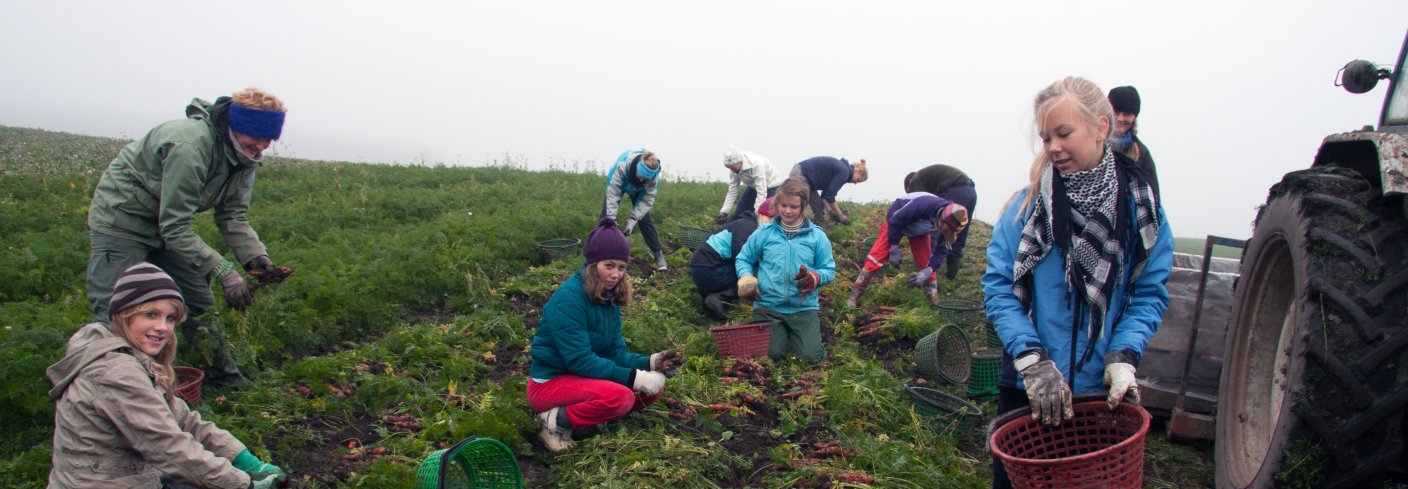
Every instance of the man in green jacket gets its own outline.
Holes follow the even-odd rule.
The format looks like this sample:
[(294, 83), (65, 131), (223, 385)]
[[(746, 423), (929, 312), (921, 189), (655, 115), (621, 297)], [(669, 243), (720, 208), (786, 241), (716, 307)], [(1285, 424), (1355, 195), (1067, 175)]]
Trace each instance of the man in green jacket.
[[(254, 295), (234, 264), (209, 245), (193, 229), (195, 214), (213, 209), (215, 223), (240, 264), (264, 281), (280, 281), (286, 274), (269, 259), (266, 248), (246, 218), (257, 168), (262, 165), (262, 152), (280, 136), (286, 110), (281, 100), (257, 88), (250, 88), (216, 100), (214, 104), (196, 98), (186, 109), (186, 118), (163, 123), (123, 149), (104, 172), (96, 188), (89, 210), (90, 258), (87, 273), (87, 294), (98, 321), (108, 322), (108, 304), (116, 278), (131, 265), (147, 260), (165, 270), (177, 283), (189, 309), (188, 320), (181, 324), (185, 345), (198, 345), (197, 334), (208, 326), (195, 319), (215, 304), (209, 281), (219, 280), (226, 304), (238, 310), (250, 306)], [(206, 383), (220, 385), (247, 383), (229, 354), (228, 345), (218, 329), (211, 329), (215, 342)]]

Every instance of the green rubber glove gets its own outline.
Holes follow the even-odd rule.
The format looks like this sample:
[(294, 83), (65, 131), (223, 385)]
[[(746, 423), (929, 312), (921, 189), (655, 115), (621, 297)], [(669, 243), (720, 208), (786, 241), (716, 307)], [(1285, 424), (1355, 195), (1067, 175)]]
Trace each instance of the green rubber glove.
[[(275, 465), (267, 463), (261, 460), (246, 449), (239, 453), (232, 462), (232, 466), (253, 476), (260, 475), (270, 475), (279, 477), (281, 479), (286, 477), (285, 472), (279, 467)], [(256, 479), (260, 477), (251, 477)]]

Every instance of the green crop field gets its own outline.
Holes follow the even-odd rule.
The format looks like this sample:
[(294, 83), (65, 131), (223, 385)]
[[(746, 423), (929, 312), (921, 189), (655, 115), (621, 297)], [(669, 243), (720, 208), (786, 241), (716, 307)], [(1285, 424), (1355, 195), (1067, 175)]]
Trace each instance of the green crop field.
[[(550, 455), (535, 438), (538, 426), (525, 401), (528, 346), (547, 296), (582, 263), (578, 256), (548, 262), (537, 243), (553, 238), (582, 238), (595, 224), (603, 186), (602, 175), (555, 171), (533, 172), (507, 165), (481, 167), (397, 166), (272, 158), (260, 171), (250, 218), (277, 262), (297, 270), (287, 282), (257, 290), (254, 307), (238, 312), (219, 307), (207, 318), (226, 329), (240, 363), (256, 382), (240, 390), (207, 389), (198, 411), (247, 443), (256, 454), (289, 470), (292, 487), (414, 488), (416, 468), (427, 454), (472, 435), (500, 440), (514, 451), (528, 487), (887, 487), (891, 488), (986, 487), (989, 483), (983, 428), (996, 403), (979, 402), (983, 418), (929, 418), (918, 413), (902, 387), (914, 378), (914, 345), (940, 325), (941, 316), (889, 266), (856, 311), (842, 304), (861, 259), (857, 243), (872, 233), (883, 206), (844, 204), (857, 224), (827, 229), (836, 251), (839, 278), (822, 290), (823, 328), (830, 358), (819, 370), (791, 361), (759, 361), (772, 375), (748, 383), (724, 380), (733, 362), (718, 359), (688, 271), (689, 251), (676, 245), (679, 226), (707, 228), (725, 189), (722, 183), (665, 182), (653, 212), (669, 251), (669, 271), (653, 273), (641, 238), (631, 237), (636, 258), (630, 271), (639, 298), (623, 311), (627, 345), (642, 353), (680, 346), (689, 358), (681, 374), (668, 382), (665, 394), (680, 409), (661, 403), (586, 434), (570, 453)], [(44, 369), (60, 357), (67, 337), (90, 318), (83, 282), (88, 254), (86, 207), (101, 171), (126, 141), (0, 126), (0, 310), (0, 431), (0, 488), (43, 488), (49, 470), (53, 416)], [(1149, 435), (1144, 484), (1154, 487), (1208, 487), (1212, 477), (1210, 447), (1168, 444), (1156, 428)], [(940, 282), (945, 298), (977, 300), (990, 227), (976, 221), (961, 276)], [(877, 334), (857, 338), (858, 325), (875, 317), (880, 304), (896, 307)], [(197, 219), (199, 233), (218, 249), (224, 246), (208, 214)], [(833, 441), (847, 449), (843, 456), (826, 457), (819, 448)], [(745, 305), (732, 312), (736, 323), (752, 313)], [(199, 362), (186, 351), (177, 363)], [(938, 387), (962, 396), (963, 386)]]

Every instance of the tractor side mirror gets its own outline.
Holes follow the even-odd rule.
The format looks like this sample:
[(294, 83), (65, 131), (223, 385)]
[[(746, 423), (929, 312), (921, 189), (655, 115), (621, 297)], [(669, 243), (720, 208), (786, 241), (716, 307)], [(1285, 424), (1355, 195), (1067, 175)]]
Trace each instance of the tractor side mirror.
[(1360, 94), (1370, 91), (1377, 85), (1378, 80), (1390, 78), (1390, 70), (1380, 68), (1371, 62), (1363, 60), (1355, 60), (1346, 64), (1337, 74), (1335, 85), (1342, 86), (1351, 93)]

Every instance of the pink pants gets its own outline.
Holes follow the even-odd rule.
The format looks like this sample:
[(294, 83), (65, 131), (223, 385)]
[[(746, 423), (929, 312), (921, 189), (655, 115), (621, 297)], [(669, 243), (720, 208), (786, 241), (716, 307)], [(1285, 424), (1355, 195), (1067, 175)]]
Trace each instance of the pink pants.
[[(888, 222), (882, 221), (878, 236), (871, 249), (864, 264), (864, 271), (875, 272), (884, 266), (888, 261), (889, 251), (891, 244), (888, 240)], [(931, 235), (908, 237), (911, 252), (917, 267), (921, 269), (928, 266), (931, 255)], [(933, 282), (938, 278), (936, 273), (928, 281)]]
[(631, 389), (615, 382), (566, 374), (541, 384), (529, 378), (527, 386), (527, 399), (533, 412), (547, 411), (555, 407), (564, 407), (574, 428), (600, 424), (619, 419), (632, 412), (641, 410), (654, 403), (661, 395), (639, 396)]

